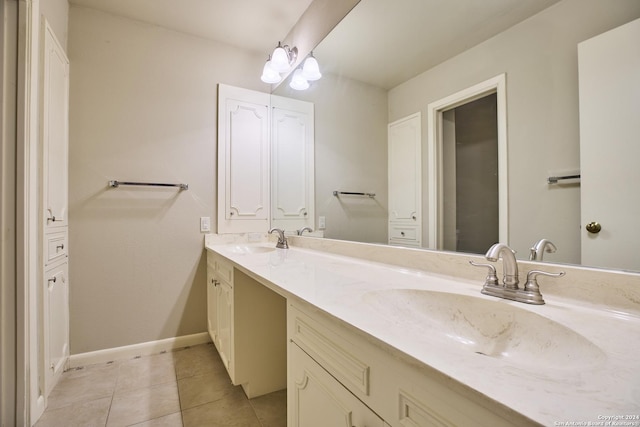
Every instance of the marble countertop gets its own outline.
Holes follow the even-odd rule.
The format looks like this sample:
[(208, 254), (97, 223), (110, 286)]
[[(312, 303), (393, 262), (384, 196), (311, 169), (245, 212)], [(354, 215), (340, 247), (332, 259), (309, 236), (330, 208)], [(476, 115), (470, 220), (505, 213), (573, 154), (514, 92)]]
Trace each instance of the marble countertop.
[[(567, 422), (586, 423), (627, 422), (640, 427), (640, 420), (615, 418), (640, 415), (640, 317), (628, 313), (597, 309), (597, 305), (576, 303), (566, 299), (545, 295), (546, 304), (535, 306), (481, 295), (482, 282), (297, 247), (257, 253), (237, 251), (238, 245), (207, 242), (206, 248), (223, 256), (268, 287), (286, 297), (294, 296), (311, 304), (362, 332), (373, 340), (378, 340), (418, 367), (422, 364), (437, 370), (489, 398), (543, 425), (561, 425)], [(525, 357), (491, 357), (467, 350), (460, 344), (453, 345), (407, 324), (406, 318), (392, 318), (380, 314), (376, 293), (395, 289), (452, 293), (487, 301), (494, 307), (522, 310), (546, 318), (575, 332), (581, 336), (588, 345), (563, 357), (554, 357), (553, 348)], [(262, 242), (242, 245), (272, 248), (273, 242)], [(542, 346), (553, 347), (553, 340), (546, 342), (538, 336)]]

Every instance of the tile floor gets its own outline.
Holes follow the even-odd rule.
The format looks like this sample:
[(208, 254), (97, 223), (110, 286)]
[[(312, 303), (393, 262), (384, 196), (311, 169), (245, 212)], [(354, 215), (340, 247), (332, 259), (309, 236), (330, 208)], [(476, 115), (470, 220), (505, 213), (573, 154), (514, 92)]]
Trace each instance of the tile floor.
[(244, 427), (286, 427), (286, 390), (248, 400), (240, 386), (233, 386), (213, 344), (204, 344), (174, 351), (132, 359), (94, 365), (66, 371), (50, 395), (47, 409), (35, 427), (107, 426), (170, 427), (178, 426), (191, 427), (239, 426)]

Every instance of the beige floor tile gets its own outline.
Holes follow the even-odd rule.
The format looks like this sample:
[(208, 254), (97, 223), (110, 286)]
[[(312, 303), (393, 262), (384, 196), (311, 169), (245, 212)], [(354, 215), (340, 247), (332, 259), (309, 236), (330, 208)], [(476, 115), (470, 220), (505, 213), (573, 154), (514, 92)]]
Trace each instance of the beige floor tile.
[(157, 418), (137, 424), (136, 424), (131, 427), (183, 427), (182, 418), (182, 414), (179, 412)]
[(206, 403), (212, 402), (220, 399), (227, 395), (235, 392), (236, 387), (232, 384), (230, 379), (225, 371), (189, 377), (178, 380), (178, 388), (180, 397), (180, 401), (182, 410), (188, 409)]
[(108, 419), (107, 426), (126, 426), (154, 419), (180, 411), (177, 383), (173, 382), (151, 386), (151, 387), (119, 392), (114, 395)]
[(104, 427), (106, 422), (111, 402), (111, 397), (91, 401), (76, 403), (57, 409), (47, 409), (35, 425), (37, 427)]
[(80, 369), (67, 371), (63, 373), (58, 383), (49, 395), (47, 409), (53, 409), (59, 408), (74, 403), (92, 401), (100, 398), (112, 396), (116, 385), (118, 367), (117, 363), (108, 364), (93, 365)]
[(249, 400), (255, 412), (263, 427), (286, 427), (287, 423), (287, 409), (286, 405), (287, 401), (287, 390), (283, 390), (272, 393)]
[(215, 372), (225, 371), (225, 368), (219, 356), (215, 347), (212, 343), (209, 343), (178, 350), (174, 352), (176, 375), (178, 379)]
[(121, 391), (130, 390), (147, 387), (159, 384), (176, 381), (173, 354), (171, 351), (166, 353), (158, 354), (120, 362), (116, 390), (116, 394)]
[(235, 392), (219, 400), (192, 408), (183, 411), (183, 422), (185, 427), (261, 427), (260, 422), (255, 414), (244, 393), (240, 388), (236, 388)]

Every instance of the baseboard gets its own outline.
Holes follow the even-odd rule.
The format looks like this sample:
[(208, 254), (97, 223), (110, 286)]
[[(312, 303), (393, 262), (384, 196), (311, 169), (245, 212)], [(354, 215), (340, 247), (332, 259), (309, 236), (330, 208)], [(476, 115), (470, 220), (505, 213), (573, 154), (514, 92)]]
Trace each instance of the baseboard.
[(69, 358), (69, 368), (74, 368), (93, 364), (104, 363), (120, 359), (127, 359), (139, 356), (145, 356), (184, 347), (207, 343), (211, 341), (208, 332), (201, 333), (177, 337), (154, 341), (119, 347), (71, 355)]

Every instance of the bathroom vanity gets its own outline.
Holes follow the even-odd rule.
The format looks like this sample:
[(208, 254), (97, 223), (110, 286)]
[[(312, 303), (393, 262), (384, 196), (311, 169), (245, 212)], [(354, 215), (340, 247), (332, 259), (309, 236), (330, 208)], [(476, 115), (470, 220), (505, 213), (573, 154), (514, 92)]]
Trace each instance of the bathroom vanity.
[[(635, 355), (640, 347), (640, 275), (629, 274), (601, 276), (586, 268), (566, 266), (566, 277), (539, 281), (547, 304), (534, 306), (480, 294), (485, 275), (467, 264), (468, 260), (481, 261), (482, 257), (313, 238), (289, 238), (290, 249), (275, 249), (275, 240), (253, 243), (210, 234), (205, 241), (208, 256), (209, 302), (209, 330), (234, 384), (242, 384), (249, 397), (288, 387), (288, 426), (342, 425), (349, 426), (512, 425), (551, 425), (562, 422), (603, 422), (619, 415), (637, 423), (640, 415), (640, 362)], [(544, 264), (521, 262), (521, 275)], [(554, 273), (558, 265), (543, 268)]]

